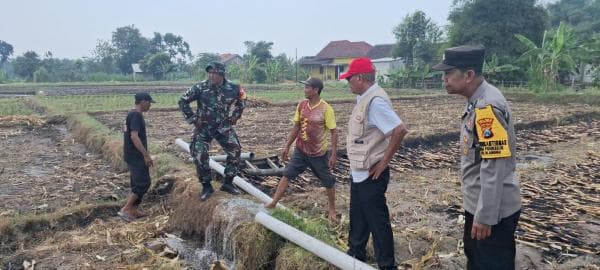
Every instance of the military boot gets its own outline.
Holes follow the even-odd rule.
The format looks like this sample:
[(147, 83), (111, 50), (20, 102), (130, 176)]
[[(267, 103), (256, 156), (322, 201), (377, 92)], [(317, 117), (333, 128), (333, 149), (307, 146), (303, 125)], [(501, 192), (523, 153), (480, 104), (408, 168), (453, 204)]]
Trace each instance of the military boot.
[(233, 177), (226, 177), (224, 180), (224, 182), (220, 189), (222, 191), (228, 192), (229, 193), (233, 195), (239, 195), (240, 193), (240, 191), (233, 185), (232, 180), (233, 182)]
[(214, 191), (214, 190), (211, 184), (209, 183), (202, 183), (203, 188), (201, 194), (200, 193), (200, 198), (202, 201), (206, 201)]

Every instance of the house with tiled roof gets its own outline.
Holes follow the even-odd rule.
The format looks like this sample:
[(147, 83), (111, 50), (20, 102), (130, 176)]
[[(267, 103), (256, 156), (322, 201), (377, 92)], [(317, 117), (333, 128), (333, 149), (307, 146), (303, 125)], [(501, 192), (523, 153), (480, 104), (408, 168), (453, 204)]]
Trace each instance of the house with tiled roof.
[(383, 77), (385, 80), (391, 69), (399, 69), (405, 66), (401, 58), (393, 58), (392, 51), (395, 44), (380, 44), (375, 46), (366, 54), (372, 61), (375, 68), (377, 72), (377, 77)]
[(363, 57), (369, 57), (372, 61), (377, 71), (377, 76), (385, 79), (390, 70), (402, 68), (404, 64), (400, 58), (394, 58), (392, 55), (394, 44), (381, 44), (373, 46), (368, 43), (363, 41), (353, 42), (346, 40), (330, 41), (316, 56), (309, 56), (301, 58), (297, 63), (302, 67), (312, 76), (318, 77), (324, 80), (335, 80), (347, 69), (348, 65), (354, 58)]
[(306, 70), (312, 76), (318, 77), (324, 80), (335, 80), (346, 70), (348, 65), (352, 59), (366, 56), (373, 46), (368, 43), (363, 41), (353, 42), (346, 40), (341, 40), (337, 41), (331, 41), (315, 56), (302, 57), (297, 63)]
[(243, 62), (243, 58), (240, 55), (236, 54), (227, 53), (219, 55), (220, 59), (221, 62), (226, 66), (233, 64), (237, 64), (238, 65), (242, 63)]

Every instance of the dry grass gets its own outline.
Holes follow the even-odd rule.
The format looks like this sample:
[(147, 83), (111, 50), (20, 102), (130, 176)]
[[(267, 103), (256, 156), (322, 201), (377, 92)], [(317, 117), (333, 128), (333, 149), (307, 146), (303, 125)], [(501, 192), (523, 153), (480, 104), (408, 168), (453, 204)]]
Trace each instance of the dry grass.
[(278, 255), (275, 261), (275, 269), (278, 270), (296, 269), (297, 270), (313, 270), (318, 269), (322, 270), (331, 269), (337, 269), (332, 265), (331, 265), (325, 261), (309, 252), (291, 243), (288, 243), (279, 250)]
[(181, 231), (184, 236), (199, 236), (204, 237), (204, 233), (206, 229), (212, 221), (213, 214), (215, 207), (219, 204), (219, 200), (212, 198), (204, 202), (201, 202), (198, 197), (199, 189), (199, 184), (191, 178), (188, 178), (183, 181), (176, 182), (174, 189), (170, 196), (170, 208), (174, 210), (169, 221), (169, 228)]
[(246, 269), (268, 269), (272, 266), (274, 257), (279, 249), (283, 244), (283, 239), (270, 231), (260, 224), (253, 222), (250, 222), (239, 225), (233, 233), (232, 238), (234, 246), (234, 250), (236, 261), (236, 268), (241, 270)]
[(13, 115), (9, 116), (0, 116), (0, 127), (26, 126), (34, 127), (39, 126), (41, 126), (45, 124), (44, 120), (37, 116), (26, 116), (16, 115)]
[(79, 141), (83, 143), (90, 149), (97, 152), (102, 153), (103, 158), (109, 162), (114, 167), (123, 170), (125, 169), (125, 165), (123, 161), (122, 154), (123, 150), (122, 145), (123, 143), (121, 138), (112, 132), (105, 126), (92, 117), (86, 114), (70, 115), (67, 120), (67, 126), (72, 132), (74, 137)]
[[(62, 209), (56, 212), (41, 214), (33, 214), (21, 215), (10, 218), (3, 219), (0, 223), (0, 242), (2, 242), (2, 249), (0, 249), (0, 254), (10, 254), (15, 251), (17, 247), (24, 248), (37, 244), (44, 239), (55, 232), (65, 231), (84, 226), (97, 219), (105, 218), (114, 214), (120, 206), (120, 202), (111, 202), (97, 205), (84, 204)], [(4, 262), (0, 259), (0, 264)]]

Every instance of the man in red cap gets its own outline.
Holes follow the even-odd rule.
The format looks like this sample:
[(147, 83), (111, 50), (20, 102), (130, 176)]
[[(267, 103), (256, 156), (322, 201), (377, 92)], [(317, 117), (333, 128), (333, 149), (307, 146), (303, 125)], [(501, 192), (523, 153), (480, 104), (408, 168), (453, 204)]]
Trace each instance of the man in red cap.
[(393, 109), (391, 101), (387, 94), (375, 81), (375, 69), (369, 58), (357, 58), (350, 63), (348, 71), (340, 76), (340, 80), (347, 79), (351, 92), (358, 95), (356, 104), (348, 122), (348, 130), (346, 147), (351, 169), (352, 180), (350, 202), (350, 225), (348, 254), (362, 261), (366, 261), (366, 245), (370, 234), (372, 234), (376, 259), (380, 269), (396, 269), (394, 254), (394, 241), (385, 194), (390, 177), (388, 165), (400, 146), (402, 140), (407, 133), (406, 127)]

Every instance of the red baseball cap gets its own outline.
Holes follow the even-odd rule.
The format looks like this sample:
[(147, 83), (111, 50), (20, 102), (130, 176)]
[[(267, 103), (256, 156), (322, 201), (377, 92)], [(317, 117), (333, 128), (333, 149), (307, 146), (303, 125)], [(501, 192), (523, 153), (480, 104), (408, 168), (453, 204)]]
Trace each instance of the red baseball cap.
[(375, 72), (375, 69), (372, 63), (370, 58), (365, 57), (362, 57), (354, 59), (350, 62), (348, 71), (344, 73), (339, 76), (339, 80), (342, 80), (350, 77), (354, 75), (359, 74), (371, 73)]

